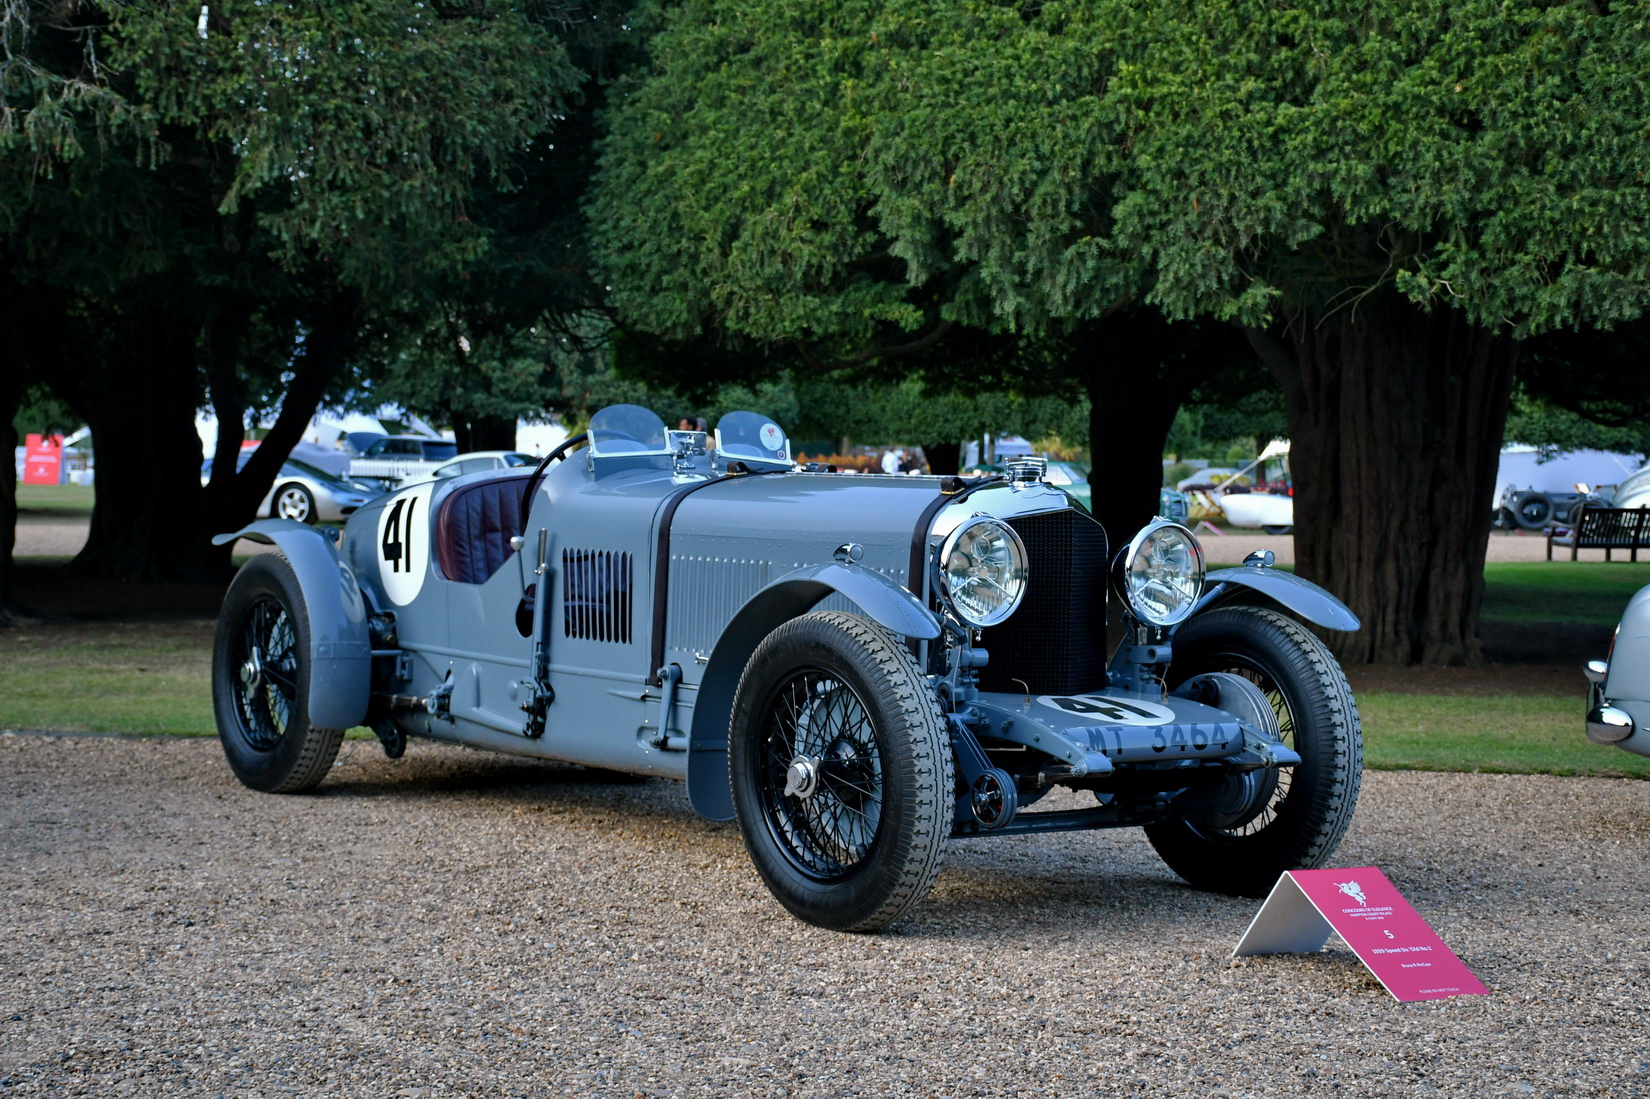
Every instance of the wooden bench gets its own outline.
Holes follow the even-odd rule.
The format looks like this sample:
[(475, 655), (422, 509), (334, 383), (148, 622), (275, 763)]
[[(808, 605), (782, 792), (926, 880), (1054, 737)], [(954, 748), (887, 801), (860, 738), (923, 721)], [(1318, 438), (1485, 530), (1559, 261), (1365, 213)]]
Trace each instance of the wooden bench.
[(1547, 560), (1552, 561), (1554, 545), (1571, 548), (1571, 561), (1577, 560), (1579, 549), (1605, 549), (1607, 561), (1611, 560), (1614, 549), (1625, 549), (1631, 551), (1631, 561), (1636, 562), (1638, 549), (1642, 546), (1650, 549), (1650, 509), (1642, 508), (1623, 509), (1584, 505), (1574, 526), (1553, 528), (1547, 538)]

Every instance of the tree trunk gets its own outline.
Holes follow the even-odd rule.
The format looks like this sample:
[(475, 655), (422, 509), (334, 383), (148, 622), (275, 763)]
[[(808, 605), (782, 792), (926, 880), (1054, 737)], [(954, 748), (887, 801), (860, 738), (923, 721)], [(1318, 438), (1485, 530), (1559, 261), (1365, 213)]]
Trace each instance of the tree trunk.
[[(314, 416), (325, 393), (353, 349), (360, 326), (360, 294), (353, 290), (339, 289), (307, 313), (301, 352), (293, 363), (293, 376), (281, 401), (281, 411), (265, 438), (225, 491), (213, 494), (205, 550), (215, 571), (227, 571), (234, 545), (210, 546), (210, 535), (237, 530), (253, 520), (258, 504), (273, 485), (283, 463), (300, 440), (305, 426)], [(245, 415), (240, 403), (230, 395), (224, 409)], [(227, 375), (220, 382), (227, 397), (231, 392)], [(214, 485), (217, 481), (219, 459), (215, 459)], [(225, 449), (221, 434), (218, 451), (221, 456)], [(220, 412), (220, 434), (226, 427)]]
[(117, 339), (106, 342), (104, 352), (69, 353), (62, 373), (51, 384), (87, 418), (96, 452), (96, 494), (88, 542), (66, 569), (67, 574), (136, 581), (200, 578), (208, 573), (198, 438), (193, 419), (202, 395), (195, 360), (200, 327), (197, 317), (167, 310), (152, 300), (134, 305), (122, 320)]
[(1094, 516), (1104, 527), (1113, 554), (1158, 513), (1163, 475), (1162, 450), (1177, 411), (1192, 390), (1238, 356), (1253, 362), (1252, 353), (1228, 326), (1185, 322), (1168, 323), (1153, 311), (1140, 310), (1120, 314), (1086, 327), (1082, 335), (1088, 361), (1085, 382), (1090, 401), (1089, 432), (1091, 501)]
[[(10, 625), (27, 612), (15, 601), (13, 576), (16, 527), (18, 517), (16, 461), (6, 461), (0, 472), (0, 626)], [(0, 451), (10, 459), (19, 441), (14, 421), (20, 404), (23, 388), (22, 371), (15, 366), (11, 369), (0, 371)]]
[(479, 416), (463, 420), (456, 420), (453, 425), (458, 451), (462, 453), (485, 450), (516, 450), (517, 422), (514, 417), (496, 416)]
[(1156, 372), (1111, 368), (1092, 371), (1087, 385), (1090, 401), (1089, 432), (1092, 463), (1089, 477), (1092, 513), (1104, 528), (1113, 555), (1159, 512), (1162, 475), (1161, 452), (1176, 413), (1191, 385), (1175, 393), (1158, 381)]
[(920, 445), (931, 473), (937, 475), (955, 475), (960, 472), (962, 446), (955, 442), (920, 443)]
[(1353, 307), (1324, 316), (1305, 313), (1290, 317), (1281, 336), (1251, 331), (1249, 337), (1284, 389), (1290, 428), (1296, 511), (1296, 572), (1338, 594), (1362, 620), (1362, 629), (1331, 641), (1341, 660), (1351, 663), (1479, 665), (1484, 660), (1477, 630), (1493, 492), (1518, 348), (1510, 337), (1471, 325), (1453, 310), (1426, 313), (1390, 292), (1370, 295)]

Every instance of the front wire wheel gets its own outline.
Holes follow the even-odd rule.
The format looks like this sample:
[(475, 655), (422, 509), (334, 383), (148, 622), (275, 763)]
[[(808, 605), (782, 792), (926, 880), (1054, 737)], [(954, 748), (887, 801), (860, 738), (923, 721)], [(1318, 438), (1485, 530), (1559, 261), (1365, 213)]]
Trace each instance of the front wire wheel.
[(1190, 791), (1178, 816), (1146, 827), (1148, 839), (1173, 871), (1196, 887), (1232, 895), (1264, 897), (1282, 872), (1321, 866), (1332, 856), (1350, 823), (1362, 778), (1362, 737), (1357, 707), (1342, 669), (1323, 643), (1296, 621), (1277, 611), (1250, 606), (1213, 610), (1190, 620), (1175, 634), (1168, 684), (1172, 688), (1196, 676), (1218, 671), (1243, 677), (1261, 690), (1277, 714), (1279, 739), (1303, 758), (1299, 765), (1229, 777), (1217, 791)]
[(817, 668), (803, 669), (777, 687), (769, 704), (762, 741), (763, 759), (760, 792), (763, 817), (780, 852), (801, 872), (823, 882), (847, 879), (871, 855), (881, 817), (884, 780), (883, 756), (867, 707), (849, 684)]
[(730, 786), (745, 845), (766, 885), (781, 904), (803, 920), (835, 931), (872, 931), (892, 922), (921, 900), (937, 875), (948, 836), (952, 803), (953, 763), (943, 715), (910, 654), (894, 635), (860, 616), (828, 611), (806, 615), (786, 623), (763, 640), (748, 663), (737, 691), (730, 731)]
[(280, 553), (254, 556), (232, 580), (219, 617), (213, 657), (214, 708), (221, 743), (232, 772), (248, 787), (268, 792), (304, 792), (316, 786), (330, 769), (343, 735), (342, 729), (317, 729), (310, 724), (307, 707), (311, 668), (309, 619), (297, 577), (290, 563)]

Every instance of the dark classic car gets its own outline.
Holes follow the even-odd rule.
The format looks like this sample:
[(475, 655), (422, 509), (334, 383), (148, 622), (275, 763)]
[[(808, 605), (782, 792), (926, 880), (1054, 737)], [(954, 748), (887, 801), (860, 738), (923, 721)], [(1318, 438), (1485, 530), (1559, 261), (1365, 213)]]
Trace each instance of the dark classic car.
[[(303, 524), (267, 519), (234, 534), (272, 542), (280, 552), (255, 556), (232, 582), (220, 618), (212, 678), (222, 745), (234, 774), (255, 790), (298, 793), (324, 780), (346, 728), (369, 725), (393, 758), (415, 737), (684, 781), (692, 808), (712, 820), (736, 820), (757, 871), (784, 908), (821, 927), (864, 932), (894, 921), (926, 895), (952, 838), (1140, 825), (1170, 867), (1196, 887), (1260, 896), (1284, 870), (1322, 865), (1347, 829), (1359, 789), (1362, 752), (1357, 708), (1338, 663), (1300, 620), (1343, 631), (1358, 620), (1323, 589), (1270, 567), (1270, 554), (1206, 575), (1201, 548), (1187, 529), (1160, 518), (1112, 552), (1102, 528), (1043, 477), (1040, 459), (1014, 462), (1000, 478), (852, 475), (796, 468), (783, 430), (753, 412), (727, 415), (714, 432), (671, 431), (648, 409), (615, 406), (531, 469), (502, 470), (416, 484), (375, 501), (351, 517), (339, 541)], [(1125, 640), (1107, 660), (1107, 583), (1122, 599)], [(1062, 789), (1059, 809), (1037, 804)]]

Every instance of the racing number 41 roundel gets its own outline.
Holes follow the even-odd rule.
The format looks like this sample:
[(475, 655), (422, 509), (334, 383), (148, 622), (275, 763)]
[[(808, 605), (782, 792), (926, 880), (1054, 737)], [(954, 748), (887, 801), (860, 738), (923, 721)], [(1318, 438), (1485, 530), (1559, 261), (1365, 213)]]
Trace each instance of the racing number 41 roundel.
[(395, 496), (380, 512), (378, 523), (377, 548), (380, 581), (387, 597), (397, 605), (405, 605), (417, 598), (429, 567), (429, 540), (431, 528), (428, 512), (429, 502), (435, 486), (427, 483)]

